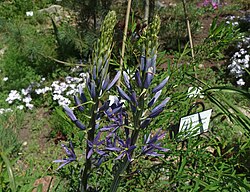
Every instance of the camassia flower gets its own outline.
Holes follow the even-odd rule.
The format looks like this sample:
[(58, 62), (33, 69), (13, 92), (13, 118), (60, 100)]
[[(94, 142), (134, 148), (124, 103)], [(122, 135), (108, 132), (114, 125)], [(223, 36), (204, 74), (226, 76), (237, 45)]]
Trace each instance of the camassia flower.
[(55, 160), (52, 162), (57, 163), (62, 163), (57, 169), (57, 170), (70, 163), (76, 160), (77, 158), (75, 154), (72, 142), (69, 143), (69, 148), (63, 144), (62, 145), (62, 146), (64, 149), (68, 158), (66, 158), (59, 160)]
[(123, 140), (119, 139), (118, 138), (118, 142), (120, 145), (121, 151), (120, 155), (115, 159), (120, 159), (126, 155), (129, 161), (131, 161), (131, 155), (132, 151), (137, 147), (135, 145), (131, 145), (131, 138), (127, 138), (125, 142)]
[(89, 141), (89, 140), (87, 141), (88, 145), (90, 148), (89, 153), (88, 151), (87, 159), (89, 159), (92, 155), (95, 152), (102, 156), (106, 153), (98, 148), (98, 147), (102, 145), (102, 143), (103, 145), (105, 141), (103, 140), (99, 141), (101, 134), (101, 132), (98, 132), (98, 133), (94, 139), (93, 142)]
[(169, 149), (164, 148), (160, 146), (159, 140), (161, 140), (165, 135), (165, 133), (161, 133), (161, 129), (159, 130), (158, 130), (156, 134), (151, 138), (151, 134), (148, 135), (148, 137), (144, 136), (144, 144), (145, 144), (142, 148), (142, 155), (157, 156), (161, 156), (163, 155), (158, 153), (154, 150), (158, 150), (164, 152), (168, 152), (169, 150)]
[(122, 157), (127, 156), (129, 162), (130, 160), (131, 162), (131, 155), (132, 151), (137, 147), (135, 145), (131, 145), (131, 138), (127, 138), (125, 142), (122, 139), (118, 138), (118, 141), (119, 147), (106, 147), (106, 150), (111, 151), (120, 152), (120, 153), (117, 157), (116, 159), (118, 160), (124, 158)]
[(106, 125), (101, 128), (100, 131), (109, 131), (112, 129), (111, 133), (112, 132), (114, 132), (119, 128), (124, 125), (128, 125), (128, 116), (126, 112), (122, 107), (123, 106), (123, 102), (121, 102), (121, 100), (116, 97), (113, 97), (112, 100), (110, 100), (104, 103), (102, 107), (99, 109), (102, 109), (107, 117), (108, 121), (109, 119), (109, 124)]

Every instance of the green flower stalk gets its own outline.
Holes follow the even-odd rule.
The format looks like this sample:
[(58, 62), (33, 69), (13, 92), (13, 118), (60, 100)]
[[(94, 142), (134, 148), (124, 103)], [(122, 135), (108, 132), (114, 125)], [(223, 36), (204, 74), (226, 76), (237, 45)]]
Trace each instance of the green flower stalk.
[[(144, 136), (145, 130), (149, 125), (151, 121), (162, 112), (170, 98), (165, 98), (160, 104), (156, 104), (164, 86), (165, 86), (169, 78), (165, 78), (163, 81), (153, 88), (151, 83), (156, 71), (156, 63), (158, 43), (157, 39), (157, 35), (159, 31), (160, 23), (158, 15), (144, 32), (141, 42), (141, 47), (142, 51), (141, 58), (141, 62), (133, 77), (125, 72), (118, 71), (112, 80), (109, 71), (109, 64), (112, 47), (113, 30), (116, 22), (115, 12), (109, 12), (104, 21), (101, 31), (100, 38), (94, 46), (94, 50), (92, 56), (92, 63), (86, 83), (88, 93), (90, 97), (89, 102), (82, 89), (79, 92), (79, 96), (74, 96), (75, 105), (74, 109), (84, 113), (86, 108), (89, 108), (88, 115), (84, 114), (89, 120), (87, 125), (82, 124), (76, 116), (71, 108), (64, 106), (64, 110), (71, 121), (82, 131), (86, 131), (87, 137), (83, 142), (85, 153), (85, 164), (81, 170), (80, 181), (80, 192), (87, 192), (89, 184), (88, 180), (91, 176), (94, 166), (99, 167), (103, 161), (116, 156), (116, 158), (110, 160), (118, 162), (113, 166), (116, 168), (110, 190), (112, 192), (117, 191), (123, 173), (130, 170), (130, 166), (134, 158), (138, 158), (143, 155), (162, 156), (156, 151), (166, 152), (170, 150), (161, 147), (159, 141), (164, 135), (160, 129), (151, 139), (151, 134)], [(71, 143), (70, 148), (63, 146), (67, 154), (66, 158), (54, 161), (62, 164), (59, 168), (78, 160)], [(107, 101), (103, 100), (103, 95), (115, 85), (122, 74), (125, 86), (117, 86), (117, 90), (119, 97), (115, 96)], [(143, 148), (139, 147), (138, 139), (144, 137)], [(135, 83), (130, 82), (131, 79), (135, 79)], [(122, 102), (121, 98), (126, 100)]]
[[(146, 104), (146, 98), (151, 94), (149, 91), (152, 80), (156, 71), (156, 63), (158, 43), (158, 35), (160, 27), (160, 18), (157, 16), (155, 16), (153, 21), (143, 33), (140, 43), (142, 51), (140, 67), (136, 71), (135, 76), (135, 80), (139, 88), (139, 93), (135, 93), (131, 88), (127, 75), (123, 73), (125, 84), (129, 91), (129, 95), (124, 91), (118, 86), (117, 86), (120, 96), (126, 100), (131, 103), (131, 108), (133, 112), (133, 130), (131, 136), (130, 146), (135, 146), (141, 131), (149, 125), (151, 119), (155, 117), (160, 114), (165, 106), (169, 99), (167, 98), (159, 105), (152, 110), (148, 117), (144, 117), (144, 112), (148, 109), (148, 105), (152, 106), (158, 98), (161, 92), (161, 90), (165, 85), (167, 83), (167, 79), (165, 80), (153, 90), (159, 92), (153, 99), (153, 101), (149, 101), (150, 104)], [(129, 167), (131, 160), (133, 157), (133, 151), (130, 152), (130, 158), (124, 157), (118, 165), (118, 169), (114, 176), (114, 179), (110, 189), (111, 192), (117, 191), (121, 178), (121, 176)], [(136, 100), (135, 95), (139, 95)]]
[[(94, 47), (94, 51), (92, 57), (92, 67), (90, 71), (91, 75), (87, 81), (88, 83), (88, 89), (92, 99), (93, 103), (91, 107), (90, 114), (91, 118), (87, 127), (88, 130), (87, 135), (86, 152), (85, 151), (86, 157), (86, 161), (84, 169), (81, 174), (81, 184), (80, 191), (87, 191), (88, 178), (92, 167), (91, 158), (88, 158), (88, 153), (89, 155), (92, 149), (91, 146), (87, 143), (94, 143), (96, 125), (98, 107), (100, 100), (100, 98), (103, 93), (103, 84), (106, 83), (108, 77), (109, 80), (108, 68), (109, 70), (109, 62), (111, 54), (113, 38), (113, 34), (114, 28), (116, 24), (116, 14), (114, 11), (110, 11), (106, 17), (101, 28), (101, 35)], [(109, 89), (115, 84), (114, 80), (108, 85)]]

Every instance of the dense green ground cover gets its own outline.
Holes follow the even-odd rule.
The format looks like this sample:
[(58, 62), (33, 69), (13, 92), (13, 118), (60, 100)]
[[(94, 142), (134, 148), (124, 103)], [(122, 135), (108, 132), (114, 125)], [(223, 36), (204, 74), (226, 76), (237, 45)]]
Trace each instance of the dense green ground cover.
[[(157, 26), (145, 27), (143, 21), (145, 6), (141, 1), (133, 1), (128, 28), (123, 69), (129, 75), (131, 85), (137, 93), (137, 101), (150, 99), (152, 90), (169, 75), (169, 80), (163, 89), (155, 107), (168, 96), (170, 99), (163, 111), (150, 119), (151, 123), (139, 132), (135, 145), (134, 154), (127, 152), (131, 145), (124, 146), (124, 151), (114, 151), (104, 158), (101, 166), (93, 166), (88, 170), (88, 191), (108, 191), (118, 177), (119, 185), (118, 191), (250, 191), (250, 118), (249, 68), (250, 33), (249, 4), (247, 0), (223, 2), (217, 7), (207, 1), (191, 1), (186, 4), (187, 15), (190, 22), (194, 45), (193, 56), (187, 32), (186, 18), (181, 1), (163, 1), (167, 4), (160, 4), (156, 0), (154, 10), (150, 6), (149, 23), (153, 21), (153, 13), (159, 15), (161, 22), (160, 32), (156, 34)], [(111, 82), (120, 67), (120, 57), (127, 2), (113, 1), (84, 1), (80, 3), (76, 1), (56, 1), (60, 5), (43, 11), (54, 3), (54, 1), (6, 1), (0, 2), (0, 37), (1, 41), (0, 68), (0, 191), (78, 191), (84, 178), (83, 170), (89, 149), (85, 150), (87, 140), (91, 140), (88, 133), (93, 123), (87, 119), (92, 108), (97, 100), (100, 105), (112, 94), (126, 99), (126, 95), (114, 87), (108, 91), (101, 97), (95, 97), (90, 85), (88, 95), (88, 72), (92, 73), (100, 58), (110, 56), (109, 69)], [(189, 138), (184, 141), (180, 140), (181, 133), (173, 138), (171, 130), (175, 130), (179, 123), (181, 117), (186, 116), (191, 106), (197, 102), (203, 102), (206, 109), (213, 110), (208, 132)], [(146, 58), (158, 48), (155, 74), (149, 89), (140, 89), (133, 81), (135, 72), (141, 64), (142, 46), (145, 46)], [(75, 106), (74, 113), (84, 125), (90, 126), (85, 130), (80, 132), (80, 125), (66, 115), (63, 106), (68, 105), (72, 108), (75, 102), (73, 96), (77, 94), (82, 86), (88, 101), (85, 105), (85, 113), (80, 113)], [(128, 100), (123, 106), (129, 117), (129, 121), (124, 128), (129, 128), (132, 139), (137, 129), (135, 121), (144, 122), (146, 116), (155, 109), (145, 107), (145, 113), (129, 112), (130, 106)], [(164, 132), (164, 136), (157, 136), (157, 145), (161, 156), (137, 155), (144, 146), (146, 136), (153, 136)], [(78, 159), (58, 170), (59, 164), (52, 162), (57, 159), (69, 158), (60, 147), (62, 143), (68, 147), (71, 140)], [(114, 23), (102, 24), (109, 10), (116, 10), (117, 19)], [(126, 162), (129, 155), (133, 156), (128, 167), (117, 176), (119, 165)], [(132, 91), (121, 74), (120, 86), (127, 94)], [(106, 116), (102, 121), (95, 117), (96, 121), (101, 122), (95, 134), (109, 122)], [(117, 146), (122, 147), (121, 140), (125, 138), (120, 130)], [(140, 72), (144, 81), (151, 72)], [(114, 28), (114, 34), (107, 42), (107, 33), (113, 34), (112, 24)], [(197, 106), (191, 113), (203, 110)], [(92, 74), (90, 84), (97, 81)], [(27, 16), (27, 11), (33, 11), (33, 16)], [(95, 152), (91, 160), (99, 157)], [(100, 32), (101, 26), (109, 27)], [(134, 114), (138, 114), (140, 118), (132, 118)], [(137, 111), (143, 110), (141, 104)], [(105, 69), (103, 60), (101, 69)], [(119, 161), (119, 155), (125, 155)], [(101, 139), (107, 136), (102, 133)]]

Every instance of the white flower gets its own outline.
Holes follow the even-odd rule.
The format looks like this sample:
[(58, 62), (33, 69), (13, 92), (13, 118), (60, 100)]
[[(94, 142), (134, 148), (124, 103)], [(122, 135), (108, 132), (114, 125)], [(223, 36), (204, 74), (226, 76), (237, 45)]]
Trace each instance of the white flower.
[(31, 102), (32, 100), (31, 96), (29, 94), (27, 97), (23, 98), (23, 100), (22, 101), (27, 104)]
[(67, 96), (72, 95), (76, 92), (73, 90), (69, 90), (71, 91), (67, 91), (66, 94)]
[(73, 78), (71, 76), (67, 76), (65, 79), (68, 84), (72, 82), (70, 81), (73, 81)]
[(53, 96), (53, 100), (59, 100), (61, 95), (54, 94)]
[(45, 87), (44, 90), (46, 92), (51, 91), (53, 89), (50, 87)]
[(68, 105), (67, 106), (72, 102), (69, 100), (69, 99), (62, 96), (61, 96), (60, 100), (58, 102), (59, 105), (62, 106)]
[(17, 90), (11, 90), (11, 92), (10, 92), (8, 97), (5, 101), (9, 103), (10, 104), (12, 104), (14, 100), (21, 100), (21, 96)]
[(30, 109), (30, 110), (35, 106), (33, 104), (27, 103), (26, 102), (26, 107)]
[(3, 81), (7, 81), (8, 79), (8, 77), (4, 77), (3, 80)]
[(18, 107), (17, 105), (17, 109), (21, 110), (25, 107), (23, 105), (19, 105)]
[(42, 93), (43, 93), (43, 89), (37, 89), (35, 91), (37, 95), (38, 93), (38, 95)]
[(87, 76), (87, 74), (85, 73), (80, 73), (79, 76), (82, 77), (82, 78)]
[(0, 114), (3, 114), (4, 113), (4, 109), (2, 108), (0, 108)]
[(77, 84), (71, 84), (68, 86), (72, 89), (75, 89), (76, 85)]
[(236, 82), (237, 84), (237, 85), (241, 86), (245, 85), (245, 83), (243, 79), (242, 78), (240, 79)]

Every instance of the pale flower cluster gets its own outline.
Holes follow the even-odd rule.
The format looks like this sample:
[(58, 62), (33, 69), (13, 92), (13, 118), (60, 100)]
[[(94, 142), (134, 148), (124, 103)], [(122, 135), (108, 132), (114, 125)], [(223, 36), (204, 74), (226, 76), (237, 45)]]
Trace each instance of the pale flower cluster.
[[(51, 94), (53, 100), (59, 104), (61, 106), (68, 105), (71, 103), (73, 95), (75, 95), (78, 91), (79, 93), (80, 86), (81, 88), (85, 87), (86, 81), (86, 73), (80, 73), (79, 78), (78, 77), (74, 77), (68, 76), (63, 79), (52, 82), (50, 86), (43, 86), (45, 79), (43, 77), (39, 83), (35, 82), (31, 83), (27, 88), (20, 91), (15, 90), (11, 90), (8, 96), (5, 101), (9, 104), (18, 104), (17, 109), (21, 110), (25, 108), (27, 109), (31, 109), (35, 106), (32, 102), (33, 100), (31, 95), (35, 94), (38, 95)], [(6, 112), (10, 112), (13, 110), (10, 108), (6, 109), (0, 108), (0, 114), (2, 114)]]
[(239, 51), (235, 52), (231, 59), (230, 58), (231, 62), (228, 66), (228, 70), (229, 69), (231, 75), (235, 76), (235, 77), (237, 80), (237, 85), (241, 86), (245, 85), (245, 81), (243, 79), (244, 75), (247, 75), (246, 70), (246, 69), (249, 70), (250, 57), (249, 53), (250, 47), (250, 37), (242, 37), (242, 41), (237, 44), (237, 49), (238, 47)]
[(238, 19), (241, 17), (238, 16), (230, 15), (226, 17), (226, 21), (227, 19), (226, 24), (232, 24), (234, 26), (238, 26), (239, 24)]

